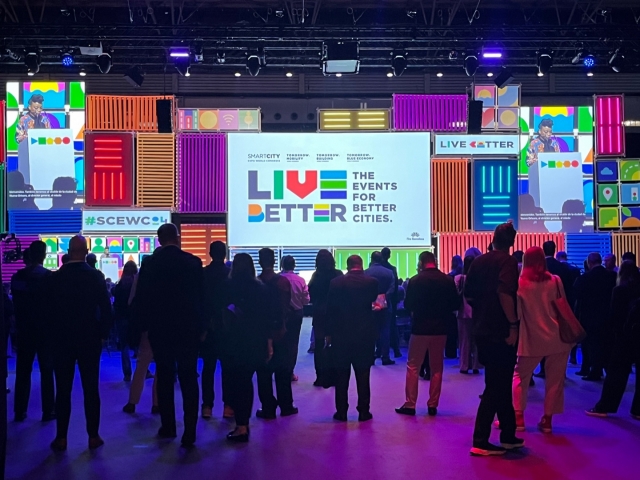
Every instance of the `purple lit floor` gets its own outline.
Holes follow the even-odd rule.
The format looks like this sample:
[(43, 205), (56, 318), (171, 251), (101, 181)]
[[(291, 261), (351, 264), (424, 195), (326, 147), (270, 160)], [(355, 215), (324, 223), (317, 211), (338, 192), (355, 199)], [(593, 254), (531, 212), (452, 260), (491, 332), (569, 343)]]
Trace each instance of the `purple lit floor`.
[[(594, 406), (602, 385), (580, 381), (570, 366), (566, 386), (566, 414), (556, 417), (554, 435), (542, 435), (535, 428), (542, 409), (543, 381), (530, 391), (530, 403), (526, 416), (528, 427), (524, 434), (528, 447), (522, 454), (510, 454), (501, 458), (473, 458), (469, 453), (474, 418), (483, 384), (482, 377), (459, 375), (456, 361), (447, 361), (439, 416), (426, 417), (427, 382), (421, 381), (418, 416), (402, 417), (393, 412), (404, 400), (404, 362), (401, 358), (395, 366), (376, 366), (372, 372), (372, 405), (373, 421), (359, 425), (353, 406), (348, 424), (333, 423), (333, 391), (313, 387), (313, 357), (307, 353), (310, 325), (305, 320), (297, 370), (300, 381), (294, 385), (294, 398), (300, 409), (300, 415), (267, 422), (252, 418), (251, 443), (243, 445), (227, 445), (225, 438), (233, 423), (221, 419), (222, 405), (216, 404), (212, 421), (199, 421), (197, 449), (187, 452), (180, 449), (178, 440), (171, 442), (154, 439), (160, 420), (150, 414), (150, 380), (146, 386), (137, 415), (126, 415), (120, 411), (127, 399), (127, 385), (122, 382), (119, 354), (104, 355), (101, 374), (102, 415), (101, 434), (107, 444), (95, 453), (88, 452), (84, 422), (80, 382), (76, 377), (68, 452), (54, 455), (47, 446), (55, 435), (55, 423), (40, 424), (39, 380), (36, 372), (27, 422), (17, 424), (10, 422), (8, 429), (7, 478), (20, 479), (239, 479), (436, 479), (604, 479), (608, 480), (640, 478), (640, 423), (629, 417), (631, 395), (627, 393), (618, 416), (607, 419), (585, 417), (583, 410)], [(14, 388), (14, 361), (10, 360), (9, 387)], [(12, 412), (14, 396), (10, 394), (8, 409)], [(355, 388), (353, 384), (351, 405), (355, 405)], [(177, 394), (177, 408), (182, 404)], [(216, 379), (217, 396), (220, 387)]]

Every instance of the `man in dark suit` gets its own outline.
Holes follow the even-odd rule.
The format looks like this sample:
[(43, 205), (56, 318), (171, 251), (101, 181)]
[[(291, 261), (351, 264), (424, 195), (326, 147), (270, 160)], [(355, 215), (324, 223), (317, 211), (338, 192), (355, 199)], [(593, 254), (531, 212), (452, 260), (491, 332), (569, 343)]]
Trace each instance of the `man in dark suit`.
[(392, 271), (395, 281), (395, 289), (391, 299), (390, 340), (390, 347), (394, 352), (394, 357), (398, 358), (402, 356), (399, 347), (399, 335), (396, 323), (397, 311), (397, 306), (400, 300), (399, 298), (399, 285), (397, 269), (395, 266), (390, 263), (391, 251), (389, 247), (384, 247), (381, 251), (383, 259), (382, 266)]
[(390, 358), (390, 329), (392, 306), (392, 301), (397, 289), (397, 283), (392, 271), (382, 265), (383, 259), (381, 252), (374, 251), (371, 256), (371, 260), (370, 267), (365, 270), (365, 275), (373, 278), (378, 281), (378, 295), (385, 295), (386, 307), (374, 312), (374, 320), (379, 327), (379, 333), (376, 350), (376, 357), (380, 356), (382, 361), (382, 365), (392, 365), (396, 362)]
[(409, 347), (406, 380), (406, 400), (403, 406), (395, 412), (407, 415), (415, 415), (418, 392), (418, 375), (420, 367), (428, 352), (431, 371), (430, 394), (428, 405), (429, 416), (436, 416), (442, 387), (443, 361), (448, 329), (451, 323), (456, 323), (455, 313), (462, 303), (453, 278), (437, 269), (435, 256), (426, 250), (419, 255), (419, 273), (409, 281), (405, 302), (405, 307), (412, 317), (412, 329)]
[(88, 265), (85, 260), (88, 253), (87, 242), (83, 236), (75, 236), (69, 242), (69, 262), (47, 279), (47, 288), (52, 317), (50, 333), (54, 347), (54, 368), (57, 394), (56, 398), (57, 436), (50, 446), (57, 451), (67, 450), (67, 435), (71, 411), (71, 392), (77, 363), (83, 388), (86, 425), (89, 438), (89, 449), (95, 449), (104, 444), (98, 433), (100, 420), (99, 371), (102, 342), (108, 337), (112, 322), (111, 303), (103, 275)]
[(214, 378), (218, 359), (221, 363), (222, 395), (224, 406), (223, 418), (233, 418), (233, 411), (228, 402), (229, 387), (228, 382), (228, 377), (225, 373), (222, 356), (222, 348), (220, 336), (222, 328), (222, 314), (224, 307), (224, 284), (228, 279), (230, 270), (225, 264), (227, 249), (226, 245), (220, 241), (211, 243), (209, 252), (212, 262), (204, 270), (204, 280), (205, 284), (207, 316), (209, 321), (206, 337), (200, 348), (200, 353), (203, 360), (203, 366), (201, 379), (202, 389), (202, 418), (211, 419), (214, 402)]
[(352, 365), (354, 370), (357, 384), (359, 421), (367, 421), (373, 418), (370, 412), (370, 372), (378, 330), (373, 318), (373, 304), (378, 294), (378, 280), (364, 275), (362, 258), (354, 254), (347, 259), (348, 273), (331, 281), (328, 297), (328, 319), (326, 331), (326, 343), (333, 349), (334, 361), (337, 372), (335, 395), (336, 412), (333, 418), (339, 421), (347, 421), (348, 401), (348, 390)]
[(602, 256), (598, 253), (590, 253), (587, 260), (590, 270), (577, 280), (574, 287), (578, 316), (587, 336), (582, 343), (583, 353), (583, 360), (581, 370), (575, 374), (583, 376), (583, 380), (592, 381), (598, 381), (602, 379), (604, 363), (605, 362), (602, 342), (603, 330), (609, 318), (609, 311), (613, 289), (616, 284), (616, 273), (605, 268), (602, 264)]
[(49, 421), (55, 419), (55, 401), (52, 345), (50, 336), (46, 334), (47, 327), (45, 320), (49, 315), (43, 309), (44, 283), (52, 273), (42, 266), (46, 256), (46, 244), (40, 240), (32, 243), (24, 257), (29, 259), (25, 267), (14, 274), (11, 280), (11, 290), (14, 302), (17, 336), (17, 349), (15, 395), (14, 407), (15, 421), (22, 421), (26, 419), (31, 387), (31, 377), (34, 361), (37, 354), (41, 382), (42, 421)]
[(181, 249), (177, 227), (172, 224), (164, 224), (158, 230), (158, 239), (161, 247), (143, 262), (139, 275), (135, 301), (135, 310), (140, 319), (143, 331), (147, 330), (156, 363), (157, 390), (162, 425), (157, 435), (162, 438), (176, 438), (176, 428), (174, 394), (174, 374), (176, 366), (182, 394), (185, 426), (182, 442), (182, 447), (189, 447), (195, 444), (199, 394), (197, 378), (197, 361), (200, 341), (205, 338), (208, 325), (204, 302), (204, 274), (201, 260)]

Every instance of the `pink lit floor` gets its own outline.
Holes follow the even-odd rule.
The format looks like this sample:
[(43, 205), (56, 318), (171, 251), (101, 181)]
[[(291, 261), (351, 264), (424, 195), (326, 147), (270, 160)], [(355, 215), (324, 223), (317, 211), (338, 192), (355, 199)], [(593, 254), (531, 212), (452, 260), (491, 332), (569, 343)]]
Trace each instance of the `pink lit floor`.
[[(225, 435), (232, 427), (232, 423), (221, 418), (222, 404), (216, 403), (213, 420), (199, 422), (197, 448), (187, 452), (179, 448), (179, 441), (159, 441), (154, 436), (159, 426), (159, 418), (151, 415), (150, 380), (136, 414), (132, 416), (120, 412), (127, 399), (127, 385), (122, 382), (119, 354), (104, 355), (101, 374), (102, 417), (101, 434), (107, 444), (92, 454), (87, 449), (80, 382), (76, 377), (68, 452), (61, 455), (52, 454), (48, 446), (55, 433), (55, 423), (40, 423), (39, 379), (35, 372), (28, 420), (23, 423), (8, 423), (7, 478), (14, 479), (191, 479), (368, 479), (543, 479), (615, 480), (640, 478), (640, 423), (629, 416), (631, 393), (626, 394), (619, 415), (606, 419), (588, 418), (583, 411), (594, 406), (602, 385), (580, 381), (570, 366), (566, 386), (566, 414), (556, 417), (553, 435), (543, 435), (534, 428), (542, 409), (543, 381), (531, 390), (527, 419), (526, 450), (499, 458), (474, 458), (469, 455), (474, 418), (483, 384), (482, 377), (459, 375), (456, 361), (447, 361), (439, 416), (432, 418), (426, 415), (427, 382), (421, 381), (418, 416), (402, 417), (393, 412), (404, 400), (404, 358), (394, 366), (376, 366), (372, 372), (372, 405), (373, 421), (359, 425), (353, 406), (347, 424), (336, 424), (331, 418), (334, 411), (333, 391), (314, 388), (313, 357), (307, 353), (310, 325), (305, 320), (297, 370), (300, 381), (294, 385), (294, 397), (301, 414), (266, 422), (252, 418), (251, 443), (242, 445), (227, 445)], [(9, 386), (14, 389), (14, 360), (10, 360)], [(10, 417), (12, 421), (13, 397), (8, 398)], [(355, 406), (355, 388), (352, 384), (351, 404)], [(219, 397), (219, 382), (217, 378), (215, 394)], [(178, 412), (181, 407), (180, 397), (176, 395)]]

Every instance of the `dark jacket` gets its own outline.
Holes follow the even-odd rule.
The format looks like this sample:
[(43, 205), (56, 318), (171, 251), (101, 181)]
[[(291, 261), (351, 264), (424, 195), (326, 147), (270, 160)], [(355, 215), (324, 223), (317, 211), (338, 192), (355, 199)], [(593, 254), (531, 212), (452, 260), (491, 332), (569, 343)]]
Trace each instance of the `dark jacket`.
[(205, 297), (206, 312), (208, 319), (208, 331), (213, 332), (219, 331), (222, 327), (222, 324), (225, 296), (224, 287), (229, 277), (230, 268), (226, 266), (224, 262), (213, 262), (204, 269)]
[(286, 331), (286, 324), (291, 308), (291, 294), (292, 296), (291, 284), (287, 278), (271, 270), (261, 272), (258, 278), (266, 287), (269, 294), (269, 298), (265, 308), (268, 307), (270, 324), (270, 329), (272, 337), (276, 340), (280, 340)]
[(64, 348), (68, 345), (80, 346), (92, 345), (96, 342), (107, 338), (112, 325), (112, 314), (110, 297), (102, 274), (84, 262), (72, 262), (63, 266), (47, 279), (47, 289), (49, 294), (53, 331), (56, 348)]
[(585, 273), (582, 277), (578, 278), (574, 286), (574, 292), (576, 300), (577, 310), (578, 316), (587, 333), (598, 331), (609, 320), (609, 310), (611, 303), (612, 292), (616, 282), (616, 274), (608, 270), (602, 266), (597, 266)]
[(374, 263), (363, 273), (368, 276), (374, 278), (378, 281), (378, 294), (384, 294), (389, 305), (391, 305), (397, 286), (393, 272), (380, 264)]
[(395, 283), (395, 287), (393, 295), (391, 299), (392, 305), (395, 307), (400, 300), (398, 297), (398, 292), (399, 288), (398, 283), (398, 277), (397, 268), (393, 265), (387, 260), (385, 260), (380, 264), (384, 267), (390, 270), (393, 274)]
[(332, 337), (333, 346), (338, 346), (374, 342), (378, 335), (378, 325), (374, 320), (372, 308), (372, 304), (377, 297), (379, 288), (377, 280), (365, 275), (363, 271), (353, 271), (338, 277), (331, 281), (327, 302), (327, 310), (328, 314), (325, 335)]
[(579, 270), (573, 267), (567, 263), (561, 262), (552, 257), (547, 257), (546, 262), (547, 268), (550, 273), (559, 277), (563, 285), (568, 302), (573, 307), (575, 300), (573, 292), (573, 287), (576, 280), (580, 275)]
[(52, 272), (41, 265), (33, 265), (20, 270), (13, 275), (11, 281), (11, 290), (13, 298), (14, 310), (17, 331), (19, 336), (33, 338), (39, 337), (44, 339), (45, 335), (46, 325), (45, 318), (50, 318), (46, 311), (47, 306), (44, 300), (46, 280), (52, 275)]
[(461, 305), (461, 300), (455, 285), (454, 279), (435, 268), (427, 268), (412, 278), (409, 282), (404, 303), (405, 309), (411, 313), (412, 319), (412, 335), (447, 335), (450, 323), (455, 323), (455, 313)]
[(343, 272), (337, 269), (327, 271), (320, 271), (316, 270), (312, 276), (308, 286), (310, 298), (313, 310), (313, 327), (317, 329), (323, 335), (327, 319), (327, 304), (331, 281), (336, 278), (343, 276)]
[(129, 300), (133, 286), (135, 277), (121, 279), (112, 290), (111, 293), (114, 299), (113, 306), (114, 304), (114, 311), (116, 316), (116, 320), (120, 322), (124, 322), (128, 321), (130, 312), (129, 304)]
[(611, 312), (607, 330), (608, 341), (623, 334), (623, 328), (628, 318), (630, 312), (633, 306), (640, 297), (640, 284), (632, 284), (615, 286), (612, 292), (610, 311)]
[(503, 293), (512, 296), (515, 307), (517, 300), (518, 278), (518, 263), (516, 259), (507, 253), (499, 250), (494, 250), (474, 259), (465, 281), (464, 296), (473, 309), (473, 316), (476, 336), (494, 342), (503, 342), (509, 335), (509, 321), (500, 303), (499, 294)]
[(270, 301), (270, 294), (268, 289), (261, 281), (254, 279), (243, 281), (231, 278), (224, 284), (224, 302), (222, 340), (225, 361), (233, 367), (255, 369), (266, 363), (268, 340), (271, 336), (272, 320), (272, 313), (269, 309)]
[(135, 309), (142, 331), (148, 331), (150, 340), (157, 339), (192, 343), (196, 343), (201, 335), (207, 330), (208, 324), (204, 302), (204, 275), (201, 260), (193, 255), (182, 250), (176, 246), (163, 246), (143, 261), (139, 274), (136, 295), (134, 299)]

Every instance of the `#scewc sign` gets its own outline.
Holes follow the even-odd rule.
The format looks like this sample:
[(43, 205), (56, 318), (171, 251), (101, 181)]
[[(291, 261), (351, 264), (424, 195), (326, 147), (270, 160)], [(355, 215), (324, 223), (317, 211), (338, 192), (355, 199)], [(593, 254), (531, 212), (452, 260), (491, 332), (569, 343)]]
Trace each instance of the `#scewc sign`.
[(171, 221), (171, 212), (168, 210), (83, 210), (83, 232), (125, 233), (128, 232), (154, 232), (162, 225)]
[(520, 152), (519, 135), (437, 135), (435, 143), (435, 155), (485, 155), (512, 156), (519, 155)]

